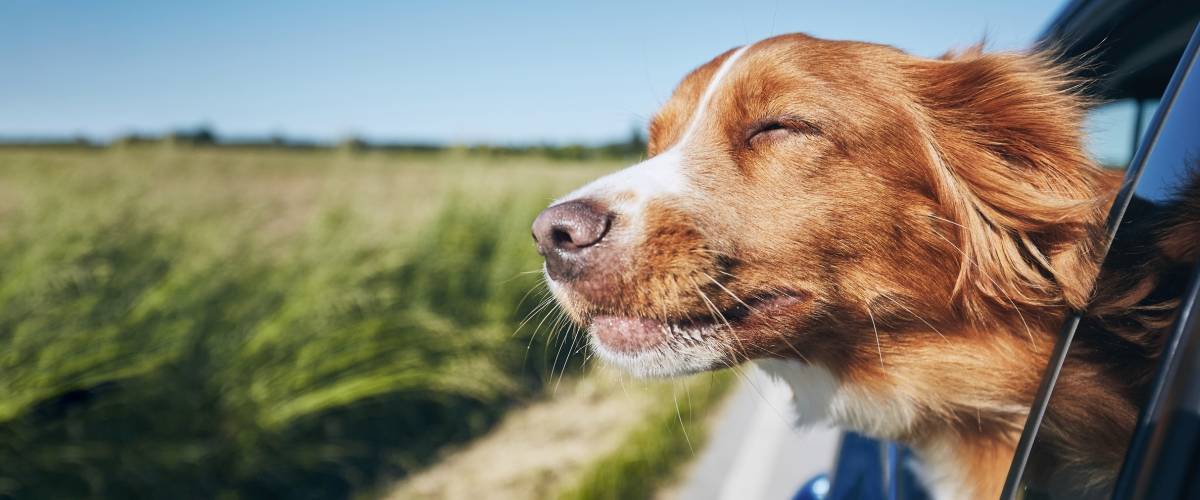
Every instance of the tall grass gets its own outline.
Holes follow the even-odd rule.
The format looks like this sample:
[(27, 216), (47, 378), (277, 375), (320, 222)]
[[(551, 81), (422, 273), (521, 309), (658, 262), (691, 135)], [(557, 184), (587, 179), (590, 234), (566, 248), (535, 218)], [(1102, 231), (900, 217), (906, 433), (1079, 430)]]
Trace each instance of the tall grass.
[(534, 313), (539, 261), (528, 240), (528, 223), (557, 187), (541, 177), (572, 184), (610, 165), (582, 168), (506, 165), (504, 174), (462, 159), (318, 154), (142, 150), (104, 153), (4, 152), (0, 155), (0, 420), (0, 498), (173, 498), (346, 497), (425, 464), (445, 443), (466, 440), (486, 430), (514, 402), (534, 394), (550, 374), (570, 363), (547, 320), (536, 340), (533, 327), (514, 335), (520, 320)]

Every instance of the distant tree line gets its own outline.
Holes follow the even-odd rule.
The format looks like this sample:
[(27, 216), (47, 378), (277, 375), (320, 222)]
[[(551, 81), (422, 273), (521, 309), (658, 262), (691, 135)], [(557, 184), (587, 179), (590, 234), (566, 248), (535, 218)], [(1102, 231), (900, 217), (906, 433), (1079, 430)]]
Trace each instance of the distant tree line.
[(625, 139), (589, 144), (582, 143), (472, 144), (459, 144), (413, 141), (375, 141), (353, 136), (335, 142), (300, 139), (277, 134), (258, 137), (222, 137), (207, 125), (176, 130), (163, 134), (129, 133), (106, 142), (80, 135), (68, 137), (32, 137), (0, 138), (0, 147), (88, 148), (93, 149), (139, 147), (157, 145), (176, 147), (296, 149), (301, 150), (340, 150), (354, 153), (375, 151), (411, 153), (433, 153), (448, 152), (491, 157), (539, 156), (557, 160), (580, 160), (636, 158), (644, 154), (647, 140), (641, 130), (635, 127)]

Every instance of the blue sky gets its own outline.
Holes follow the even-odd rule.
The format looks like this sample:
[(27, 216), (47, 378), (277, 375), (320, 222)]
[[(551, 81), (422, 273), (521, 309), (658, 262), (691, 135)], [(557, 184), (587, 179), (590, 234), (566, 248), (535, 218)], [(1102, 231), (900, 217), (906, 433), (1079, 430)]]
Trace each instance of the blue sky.
[(479, 2), (371, 1), (311, 2), (8, 0), (0, 2), (0, 136), (84, 134), (104, 138), (131, 131), (153, 132), (205, 123), (228, 135), (284, 134), (319, 139), (335, 139), (353, 134), (379, 139), (467, 142), (597, 141), (626, 136), (632, 127), (641, 125), (688, 70), (730, 47), (780, 33), (801, 31), (823, 37), (857, 39), (892, 44), (918, 54), (932, 55), (974, 43), (986, 35), (992, 48), (1018, 48), (1030, 43), (1060, 7), (1059, 2), (1022, 0), (998, 2), (930, 1), (803, 2), (780, 0), (729, 1)]

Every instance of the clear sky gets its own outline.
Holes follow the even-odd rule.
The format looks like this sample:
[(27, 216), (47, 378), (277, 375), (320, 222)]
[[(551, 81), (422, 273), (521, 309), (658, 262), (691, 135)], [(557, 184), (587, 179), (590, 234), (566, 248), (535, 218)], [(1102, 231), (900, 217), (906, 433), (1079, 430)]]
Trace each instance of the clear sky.
[(627, 136), (631, 127), (640, 126), (687, 71), (728, 48), (775, 34), (800, 31), (820, 36), (889, 43), (924, 56), (975, 43), (986, 35), (992, 48), (1019, 48), (1031, 42), (1061, 6), (1058, 1), (786, 1), (476, 1), (280, 1), (0, 0), (0, 136), (88, 134), (102, 139), (130, 131), (154, 132), (205, 123), (224, 135), (284, 134), (326, 140), (356, 134), (376, 139), (469, 142), (597, 141)]

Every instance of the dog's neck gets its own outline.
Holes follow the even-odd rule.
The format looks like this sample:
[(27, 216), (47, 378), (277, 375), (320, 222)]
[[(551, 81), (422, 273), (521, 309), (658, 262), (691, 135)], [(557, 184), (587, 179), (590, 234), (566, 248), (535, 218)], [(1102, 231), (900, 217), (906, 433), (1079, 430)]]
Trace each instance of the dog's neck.
[[(956, 347), (951, 351), (939, 345), (939, 363), (931, 364), (929, 356), (912, 346), (894, 350), (882, 350), (882, 362), (856, 365), (870, 368), (865, 372), (839, 374), (824, 366), (783, 359), (757, 360), (760, 369), (791, 387), (799, 427), (826, 423), (879, 438), (895, 440), (911, 447), (926, 465), (917, 472), (938, 499), (989, 497), (1003, 485), (1012, 452), (1027, 414), (1028, 401), (1037, 385), (1040, 371), (1027, 368), (1044, 362), (1052, 344), (1042, 332), (1036, 332), (1042, 342), (1033, 342), (1023, 334), (982, 335), (978, 331), (959, 335), (947, 334)], [(1013, 367), (995, 367), (994, 360), (1003, 358), (988, 350), (1022, 352), (1008, 355)], [(1000, 337), (1010, 342), (995, 342)], [(880, 332), (886, 339), (890, 333)]]

